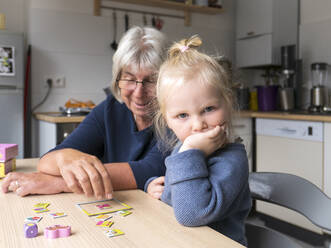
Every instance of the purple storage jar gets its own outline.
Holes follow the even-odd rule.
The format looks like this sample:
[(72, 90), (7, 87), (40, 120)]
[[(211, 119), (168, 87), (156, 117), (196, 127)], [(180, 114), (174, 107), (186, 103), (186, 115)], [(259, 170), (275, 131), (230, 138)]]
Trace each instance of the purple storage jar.
[(270, 86), (257, 86), (258, 100), (258, 110), (261, 111), (272, 111), (276, 110), (277, 106), (277, 98), (278, 86), (276, 85), (272, 85)]

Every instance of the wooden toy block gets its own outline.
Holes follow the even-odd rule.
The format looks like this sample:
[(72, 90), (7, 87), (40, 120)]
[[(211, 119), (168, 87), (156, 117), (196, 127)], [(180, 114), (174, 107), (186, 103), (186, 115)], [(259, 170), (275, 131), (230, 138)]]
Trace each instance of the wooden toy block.
[(26, 238), (32, 238), (37, 236), (38, 234), (38, 228), (37, 224), (33, 223), (28, 223), (24, 224), (24, 233)]
[(17, 156), (18, 154), (18, 145), (16, 144), (0, 144), (0, 161), (3, 162), (4, 162), (13, 158)]
[(2, 178), (6, 176), (9, 172), (11, 172), (13, 167), (16, 167), (16, 160), (15, 158), (10, 160), (9, 160), (5, 162), (0, 162), (0, 178)]

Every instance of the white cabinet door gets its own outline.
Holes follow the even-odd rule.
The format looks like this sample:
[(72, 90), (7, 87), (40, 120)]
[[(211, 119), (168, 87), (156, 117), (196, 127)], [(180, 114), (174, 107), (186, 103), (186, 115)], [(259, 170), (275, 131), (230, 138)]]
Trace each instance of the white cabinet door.
[(39, 156), (41, 156), (48, 152), (48, 151), (56, 146), (56, 140), (57, 134), (56, 129), (56, 125), (55, 123), (51, 123), (44, 121), (39, 121)]
[(324, 191), (331, 199), (331, 123), (324, 123)]
[(236, 45), (237, 50), (236, 53), (236, 61), (237, 67), (246, 67), (264, 65), (268, 64), (272, 64), (272, 33), (267, 35), (260, 36), (254, 37), (249, 39), (237, 40)]
[(240, 118), (238, 117), (233, 120), (233, 131), (235, 136), (239, 136), (243, 141), (241, 142), (244, 144), (247, 154), (249, 165), (249, 171), (252, 171), (252, 165), (253, 167), (252, 160), (253, 151), (252, 132), (252, 118)]
[(237, 4), (236, 25), (237, 23), (236, 32), (236, 38), (240, 39), (253, 36), (272, 33), (272, 22), (273, 0), (237, 0)]

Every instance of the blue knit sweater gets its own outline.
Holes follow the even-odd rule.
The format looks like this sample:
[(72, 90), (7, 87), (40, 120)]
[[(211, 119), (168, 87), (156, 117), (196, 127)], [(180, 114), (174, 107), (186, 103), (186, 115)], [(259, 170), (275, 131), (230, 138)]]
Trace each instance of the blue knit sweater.
[(165, 172), (164, 160), (166, 155), (161, 153), (158, 148), (151, 127), (138, 132), (132, 112), (124, 104), (119, 103), (113, 96), (109, 96), (107, 99), (94, 108), (91, 112), (69, 137), (68, 137), (59, 145), (51, 151), (66, 148), (72, 148), (96, 156), (104, 163), (119, 162), (128, 162), (134, 174), (138, 188), (143, 189), (147, 179), (153, 176), (162, 176)]
[(247, 246), (245, 235), (245, 227), (244, 222), (251, 208), (251, 199), (248, 182), (248, 164), (246, 152), (244, 146), (241, 144), (232, 143), (217, 151), (206, 159), (201, 150), (193, 149), (178, 153), (179, 148), (175, 149), (171, 155), (167, 157), (165, 162), (166, 166), (165, 187), (162, 195), (161, 200), (173, 207), (176, 218), (178, 222), (186, 226), (196, 226), (207, 225), (236, 241)]

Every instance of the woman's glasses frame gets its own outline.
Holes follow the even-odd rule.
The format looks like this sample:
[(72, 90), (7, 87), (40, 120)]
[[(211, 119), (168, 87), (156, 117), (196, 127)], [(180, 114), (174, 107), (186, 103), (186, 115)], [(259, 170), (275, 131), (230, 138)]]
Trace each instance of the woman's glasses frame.
[(138, 83), (141, 83), (146, 91), (154, 91), (156, 83), (152, 81), (144, 80), (141, 81), (133, 79), (121, 79), (121, 78), (116, 80), (120, 89), (126, 89), (124, 90), (134, 91), (136, 88)]

